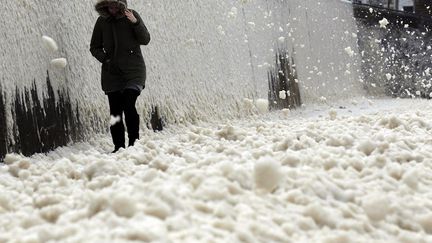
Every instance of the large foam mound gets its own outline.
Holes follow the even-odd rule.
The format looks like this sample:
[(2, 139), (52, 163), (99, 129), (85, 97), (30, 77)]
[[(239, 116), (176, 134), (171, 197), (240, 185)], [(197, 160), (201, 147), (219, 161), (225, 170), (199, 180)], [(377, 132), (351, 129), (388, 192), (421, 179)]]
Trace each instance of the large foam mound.
[[(292, 116), (287, 117), (281, 112), (249, 120), (232, 121), (221, 129), (221, 125), (205, 124), (177, 127), (173, 126), (163, 133), (146, 132), (135, 146), (110, 155), (109, 137), (60, 149), (47, 155), (39, 155), (29, 158), (12, 154), (5, 158), (7, 164), (0, 167), (0, 241), (41, 242), (53, 241), (72, 242), (152, 241), (157, 242), (345, 242), (431, 242), (432, 219), (428, 196), (432, 191), (431, 173), (432, 144), (429, 134), (432, 122), (431, 107), (428, 101), (410, 101), (394, 100), (383, 104), (377, 103), (372, 106), (366, 101), (354, 106), (339, 110), (335, 120), (328, 116), (328, 108), (313, 107), (301, 112), (292, 110)], [(423, 107), (418, 112), (411, 107)]]

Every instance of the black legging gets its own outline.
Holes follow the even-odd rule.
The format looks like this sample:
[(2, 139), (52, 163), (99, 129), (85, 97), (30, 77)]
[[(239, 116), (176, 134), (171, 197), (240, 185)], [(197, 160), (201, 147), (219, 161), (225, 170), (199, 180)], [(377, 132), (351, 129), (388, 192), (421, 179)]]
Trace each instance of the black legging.
[(120, 117), (120, 121), (114, 125), (110, 127), (111, 136), (116, 149), (121, 147), (125, 148), (125, 130), (123, 122), (123, 113), (125, 114), (125, 118), (127, 129), (129, 141), (129, 146), (133, 146), (135, 141), (139, 138), (139, 116), (136, 109), (135, 104), (140, 92), (132, 89), (126, 89), (122, 91), (112, 92), (108, 93), (110, 112), (111, 116), (116, 117)]

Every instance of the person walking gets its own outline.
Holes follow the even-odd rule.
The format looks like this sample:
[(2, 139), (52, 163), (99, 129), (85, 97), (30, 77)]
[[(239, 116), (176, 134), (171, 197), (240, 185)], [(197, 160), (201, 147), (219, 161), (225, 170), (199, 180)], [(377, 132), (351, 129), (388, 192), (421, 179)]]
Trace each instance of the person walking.
[(100, 15), (95, 23), (90, 45), (90, 51), (95, 58), (102, 64), (101, 79), (102, 89), (108, 97), (111, 118), (114, 117), (118, 122), (110, 125), (110, 131), (114, 145), (114, 152), (116, 152), (121, 148), (125, 148), (125, 130), (123, 122), (123, 113), (124, 113), (128, 136), (128, 145), (133, 146), (136, 140), (139, 139), (139, 116), (135, 107), (137, 98), (145, 87), (146, 73), (146, 66), (141, 52), (140, 45), (148, 45), (150, 41), (150, 35), (147, 28), (139, 14), (135, 11), (127, 8), (127, 0), (100, 0), (95, 4), (95, 9)]

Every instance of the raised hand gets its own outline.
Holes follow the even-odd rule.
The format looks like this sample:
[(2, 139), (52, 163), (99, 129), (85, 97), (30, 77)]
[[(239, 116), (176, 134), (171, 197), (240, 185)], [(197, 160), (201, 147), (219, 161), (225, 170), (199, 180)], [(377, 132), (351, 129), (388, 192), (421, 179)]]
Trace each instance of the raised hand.
[(125, 12), (126, 17), (130, 20), (128, 21), (130, 21), (135, 24), (135, 22), (136, 24), (138, 20), (137, 19), (134, 15), (132, 11), (128, 9), (126, 9)]

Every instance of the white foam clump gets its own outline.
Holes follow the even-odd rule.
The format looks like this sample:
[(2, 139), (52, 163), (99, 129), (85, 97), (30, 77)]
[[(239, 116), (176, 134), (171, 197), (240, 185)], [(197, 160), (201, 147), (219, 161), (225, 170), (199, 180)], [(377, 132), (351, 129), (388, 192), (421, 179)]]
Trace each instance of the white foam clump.
[(273, 192), (279, 185), (282, 179), (281, 164), (275, 160), (271, 158), (263, 158), (256, 163), (254, 169), (254, 175), (255, 185), (257, 189), (266, 192)]
[(355, 237), (350, 236), (348, 233), (340, 233), (335, 235), (327, 236), (323, 239), (322, 243), (338, 243), (355, 242), (351, 239)]
[(165, 202), (157, 198), (149, 198), (149, 202), (145, 209), (144, 210), (145, 214), (150, 215), (152, 216), (160, 219), (163, 220), (167, 218), (171, 215), (172, 211), (171, 207)]
[(387, 80), (391, 81), (390, 80), (392, 79), (392, 75), (389, 73), (387, 73), (386, 76)]
[(371, 195), (365, 198), (364, 198), (362, 202), (362, 206), (365, 212), (370, 219), (374, 221), (380, 221), (386, 218), (386, 217), (390, 211), (390, 202), (388, 198), (383, 195)]
[(230, 13), (229, 11), (228, 16), (232, 18), (236, 18), (238, 14), (238, 9), (236, 7), (232, 7)]
[(237, 140), (242, 139), (244, 134), (240, 131), (232, 126), (228, 125), (226, 125), (220, 130), (215, 133), (217, 137), (221, 138), (228, 140)]
[(329, 112), (329, 116), (331, 120), (335, 120), (337, 117), (337, 111), (333, 109), (332, 108)]
[(269, 101), (266, 99), (257, 99), (256, 102), (256, 106), (258, 110), (260, 113), (264, 113), (268, 112), (269, 108)]
[(360, 151), (364, 153), (365, 155), (369, 156), (377, 147), (377, 146), (373, 141), (369, 140), (365, 140), (365, 141), (360, 142), (358, 146), (357, 147), (358, 151)]
[(7, 197), (4, 195), (0, 195), (0, 214), (3, 211), (8, 211), (12, 209), (12, 204), (13, 206), (11, 198)]
[(286, 100), (287, 94), (286, 96), (286, 91), (284, 90), (280, 91), (279, 92), (279, 98), (284, 100), (285, 98)]
[[(425, 75), (427, 76), (431, 76), (431, 69), (429, 68), (427, 68), (424, 72)], [(428, 49), (430, 49), (430, 46), (428, 46)]]
[(4, 162), (7, 164), (13, 164), (15, 162), (19, 161), (25, 157), (21, 156), (23, 155), (12, 153), (5, 155)]
[(132, 198), (130, 196), (124, 195), (118, 195), (113, 198), (111, 203), (111, 207), (112, 209), (118, 216), (130, 218), (131, 217), (135, 214), (137, 210), (136, 201)]
[(110, 125), (113, 126), (121, 121), (121, 117), (119, 116), (111, 116), (110, 119)]
[(285, 116), (289, 116), (291, 111), (291, 110), (287, 108), (283, 108), (285, 109), (282, 109), (282, 114)]
[(52, 60), (51, 61), (51, 65), (57, 68), (63, 69), (64, 68), (67, 66), (67, 62), (66, 58), (57, 58)]
[(385, 18), (383, 18), (383, 19), (379, 21), (380, 27), (382, 28), (386, 28), (389, 23), (389, 21)]
[(192, 38), (190, 40), (189, 38), (186, 42), (186, 44), (191, 45), (196, 44), (196, 40)]
[(285, 41), (285, 37), (281, 37), (283, 36), (279, 37), (278, 39), (280, 43), (284, 43)]
[(331, 228), (334, 228), (337, 220), (332, 215), (331, 211), (323, 207), (317, 203), (315, 203), (307, 206), (304, 210), (303, 214), (311, 218), (318, 224), (323, 226), (327, 226)]
[(218, 33), (221, 35), (225, 35), (225, 33), (224, 29), (220, 24), (217, 28)]
[(411, 169), (403, 175), (402, 180), (403, 182), (411, 188), (413, 189), (417, 189), (418, 185), (418, 181), (419, 175), (418, 171), (415, 169)]
[(245, 110), (249, 111), (249, 112), (253, 110), (254, 106), (254, 103), (252, 99), (247, 98), (243, 98), (243, 105), (245, 109)]
[(351, 57), (353, 57), (355, 53), (352, 49), (351, 47), (347, 47), (344, 49), (347, 54)]
[(428, 213), (425, 215), (419, 215), (417, 218), (418, 223), (419, 223), (428, 234), (431, 234), (432, 232), (432, 213)]
[(58, 50), (58, 46), (55, 40), (48, 36), (44, 35), (42, 37), (43, 41), (47, 48), (48, 48), (52, 51), (54, 52)]

